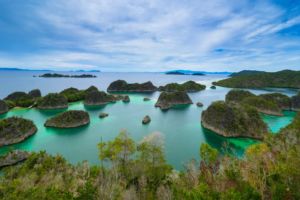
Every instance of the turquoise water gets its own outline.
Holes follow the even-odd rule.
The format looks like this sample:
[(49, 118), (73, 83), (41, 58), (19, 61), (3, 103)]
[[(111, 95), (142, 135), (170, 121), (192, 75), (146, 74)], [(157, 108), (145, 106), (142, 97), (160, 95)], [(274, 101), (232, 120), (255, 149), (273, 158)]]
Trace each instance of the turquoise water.
[[(33, 120), (38, 128), (37, 134), (18, 144), (0, 148), (0, 153), (4, 153), (10, 149), (18, 148), (33, 151), (45, 150), (49, 153), (54, 154), (61, 154), (71, 162), (76, 163), (86, 159), (92, 164), (99, 164), (97, 144), (102, 140), (106, 141), (114, 139), (121, 130), (126, 130), (135, 141), (139, 141), (153, 132), (158, 132), (164, 139), (164, 145), (167, 161), (177, 169), (182, 169), (183, 164), (194, 158), (199, 160), (199, 149), (201, 144), (205, 142), (219, 149), (223, 149), (225, 143), (239, 155), (241, 155), (246, 147), (256, 142), (249, 139), (226, 139), (202, 128), (200, 122), (201, 112), (214, 101), (219, 100), (223, 100), (230, 89), (219, 87), (215, 90), (210, 89), (211, 82), (226, 77), (221, 75), (195, 76), (186, 76), (166, 75), (155, 73), (103, 73), (96, 79), (51, 79), (33, 78), (32, 75), (37, 75), (36, 73), (28, 72), (22, 74), (19, 73), (6, 75), (0, 74), (0, 84), (7, 85), (4, 90), (0, 89), (1, 98), (14, 91), (27, 91), (34, 88), (41, 88), (43, 94), (50, 92), (57, 92), (69, 87), (86, 88), (91, 85), (95, 85), (104, 90), (110, 82), (121, 78), (131, 82), (142, 82), (150, 80), (156, 85), (160, 85), (171, 82), (181, 82), (189, 80), (193, 80), (207, 85), (207, 89), (203, 91), (189, 94), (194, 103), (198, 101), (204, 103), (204, 108), (199, 108), (194, 104), (186, 107), (182, 107), (164, 112), (154, 106), (159, 94), (158, 92), (151, 94), (129, 94), (131, 101), (130, 103), (119, 102), (100, 107), (89, 108), (84, 106), (81, 101), (71, 104), (67, 110), (85, 110), (90, 114), (91, 122), (88, 126), (72, 129), (63, 129), (45, 128), (43, 125), (47, 119), (63, 111), (43, 111), (36, 109), (13, 109), (9, 113), (0, 116), (0, 118), (4, 118), (12, 116), (18, 116)], [(295, 114), (292, 112), (285, 112), (285, 117), (268, 116), (262, 115), (263, 119), (269, 126), (270, 130), (274, 133), (291, 122)], [(297, 91), (292, 90), (274, 89), (268, 90), (251, 90), (256, 94), (279, 91), (288, 95), (294, 95)], [(142, 125), (142, 120), (145, 115), (149, 115), (152, 120), (150, 124), (146, 125)], [(105, 112), (109, 113), (109, 117), (102, 119), (98, 117), (100, 112)], [(142, 101), (146, 96), (151, 98), (151, 101)]]

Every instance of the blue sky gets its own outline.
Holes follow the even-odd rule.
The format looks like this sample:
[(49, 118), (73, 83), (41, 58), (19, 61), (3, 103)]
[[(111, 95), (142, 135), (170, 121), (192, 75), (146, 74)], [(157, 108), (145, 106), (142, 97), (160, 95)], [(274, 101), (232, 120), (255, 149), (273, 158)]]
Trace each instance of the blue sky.
[(0, 0), (0, 67), (13, 67), (37, 69), (56, 69), (60, 70), (89, 69), (99, 69), (103, 71), (163, 71), (175, 69), (182, 69), (216, 71), (236, 71), (247, 69), (274, 71), (282, 69), (289, 69), (300, 70), (300, 0), (211, 0), (207, 1), (193, 0), (66, 0)]

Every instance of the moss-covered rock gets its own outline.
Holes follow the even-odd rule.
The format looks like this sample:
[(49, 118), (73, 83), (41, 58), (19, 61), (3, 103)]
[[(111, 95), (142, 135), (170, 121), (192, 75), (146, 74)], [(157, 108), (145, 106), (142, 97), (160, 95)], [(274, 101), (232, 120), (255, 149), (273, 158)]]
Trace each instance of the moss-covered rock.
[(0, 168), (1, 168), (14, 165), (24, 161), (30, 156), (30, 153), (25, 151), (18, 150), (14, 150), (14, 151), (9, 152), (6, 154), (2, 156), (0, 156)]
[(1, 120), (0, 121), (0, 146), (8, 145), (18, 143), (24, 140), (37, 132), (37, 129), (33, 122), (30, 120), (25, 119), (16, 117), (13, 117)]
[(211, 104), (206, 110), (202, 112), (201, 122), (203, 127), (213, 131), (218, 134), (225, 137), (244, 137), (258, 139), (262, 139), (268, 131), (266, 124), (262, 120), (257, 110), (250, 106), (243, 106), (236, 104), (232, 104), (226, 103), (222, 101), (218, 101)]
[(3, 114), (8, 112), (9, 108), (5, 101), (1, 100), (0, 101), (0, 114)]
[(157, 90), (157, 87), (152, 84), (153, 83), (149, 81), (144, 83), (127, 83), (126, 81), (122, 80), (118, 80), (113, 82), (109, 85), (109, 86), (107, 90), (109, 92), (153, 92)]
[(40, 109), (63, 109), (68, 107), (68, 102), (66, 97), (60, 94), (54, 93), (49, 93), (49, 94), (42, 98), (37, 102), (37, 107)]
[(93, 91), (95, 92), (91, 92), (87, 93), (84, 101), (84, 105), (89, 106), (93, 106), (104, 105), (113, 102), (117, 101), (116, 100), (116, 98), (114, 96), (101, 91)]
[(188, 81), (182, 84), (174, 83), (170, 83), (164, 86), (160, 86), (159, 89), (159, 91), (172, 92), (180, 91), (185, 92), (197, 92), (203, 90), (205, 90), (206, 86), (195, 82), (193, 81)]
[(155, 105), (155, 107), (158, 107), (164, 110), (171, 108), (177, 105), (186, 105), (194, 103), (192, 101), (186, 92), (162, 92), (159, 97)]
[(60, 114), (54, 117), (47, 120), (44, 125), (47, 127), (64, 128), (73, 128), (82, 126), (86, 125), (90, 123), (90, 118), (88, 113), (84, 111), (74, 110), (70, 110), (72, 111), (67, 111)]

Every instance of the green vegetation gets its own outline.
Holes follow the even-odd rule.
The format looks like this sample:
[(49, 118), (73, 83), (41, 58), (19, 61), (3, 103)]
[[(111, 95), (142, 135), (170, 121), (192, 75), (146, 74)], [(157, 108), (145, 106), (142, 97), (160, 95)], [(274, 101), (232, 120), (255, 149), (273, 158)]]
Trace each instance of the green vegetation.
[(285, 88), (300, 88), (300, 71), (284, 70), (283, 71), (275, 72), (264, 72), (245, 75), (239, 76), (234, 76), (230, 78), (216, 82), (215, 85), (226, 87), (237, 88), (264, 88), (268, 87)]
[(202, 144), (199, 150), (201, 161), (199, 166), (194, 160), (186, 164), (185, 170), (181, 172), (175, 171), (166, 163), (163, 151), (163, 141), (159, 134), (152, 134), (137, 143), (130, 138), (127, 133), (123, 132), (113, 140), (108, 142), (100, 142), (98, 146), (101, 165), (91, 167), (85, 162), (73, 166), (60, 156), (50, 156), (44, 152), (34, 153), (22, 164), (5, 168), (3, 176), (0, 176), (0, 199), (7, 200), (29, 199), (34, 200), (46, 199), (77, 200), (97, 199), (101, 200), (118, 199), (154, 199), (161, 200), (172, 199), (176, 200), (189, 199), (245, 200), (252, 199), (300, 199), (300, 147), (299, 143), (300, 137), (300, 112), (291, 124), (276, 135), (268, 135), (264, 141), (250, 146), (242, 159), (237, 158), (228, 153), (222, 154), (207, 144)]
[(84, 100), (85, 96), (85, 91), (79, 90), (75, 88), (71, 88), (73, 87), (69, 88), (68, 88), (60, 92), (61, 95), (65, 96), (65, 97), (68, 101), (69, 102), (73, 102), (80, 101)]
[(203, 110), (201, 120), (203, 127), (204, 127), (213, 131), (222, 136), (227, 137), (245, 137), (257, 139), (263, 139), (267, 132), (267, 126), (262, 120), (259, 114), (255, 108), (247, 105), (229, 104), (222, 101), (218, 101), (213, 103), (204, 111)]
[(258, 95), (267, 101), (272, 102), (272, 103), (277, 105), (280, 109), (285, 110), (290, 110), (291, 108), (291, 98), (290, 98), (287, 96), (283, 94), (279, 93), (268, 93), (270, 94), (266, 94)]
[(242, 71), (234, 73), (233, 72), (230, 76), (232, 77), (239, 76), (252, 75), (262, 73), (266, 73), (264, 71), (250, 70), (242, 70)]
[(266, 114), (282, 116), (282, 109), (283, 104), (287, 101), (289, 101), (289, 97), (276, 93), (265, 94), (263, 95), (257, 96), (252, 93), (248, 91), (243, 90), (233, 89), (227, 93), (226, 98), (225, 98), (227, 103), (235, 103), (255, 107), (258, 111)]
[(153, 83), (149, 81), (144, 83), (127, 83), (126, 81), (122, 80), (118, 80), (113, 82), (109, 85), (109, 86), (107, 90), (109, 92), (153, 92), (157, 90), (157, 87), (152, 84)]
[(30, 120), (25, 119), (16, 117), (11, 117), (1, 120), (0, 121), (0, 146), (2, 146), (17, 143), (22, 141), (28, 137), (36, 133), (37, 129), (33, 122)]
[(159, 89), (159, 91), (174, 92), (180, 91), (185, 92), (197, 92), (205, 89), (207, 87), (204, 85), (200, 84), (193, 81), (188, 81), (182, 84), (174, 83), (170, 83), (164, 86), (160, 86)]
[(84, 105), (89, 106), (94, 106), (103, 105), (114, 102), (117, 100), (114, 96), (101, 91), (91, 91), (93, 92), (88, 92), (85, 97), (84, 104)]
[(45, 126), (48, 127), (67, 128), (72, 128), (81, 126), (89, 124), (90, 120), (89, 114), (88, 113), (84, 111), (75, 110), (71, 110), (62, 113), (49, 119), (45, 122)]
[(49, 94), (42, 98), (38, 100), (37, 105), (38, 108), (41, 109), (59, 109), (66, 108), (68, 107), (68, 103), (67, 99), (63, 95), (55, 93), (49, 93)]
[(32, 106), (35, 102), (35, 99), (31, 96), (28, 94), (24, 92), (14, 92), (10, 94), (5, 98), (4, 99), (9, 105), (15, 107), (15, 106), (22, 107), (28, 107)]
[(159, 97), (155, 105), (155, 107), (158, 107), (164, 110), (171, 108), (177, 105), (186, 105), (194, 103), (192, 101), (186, 92), (162, 92)]
[(0, 114), (4, 114), (4, 113), (8, 112), (9, 107), (8, 106), (6, 102), (2, 100), (0, 100)]

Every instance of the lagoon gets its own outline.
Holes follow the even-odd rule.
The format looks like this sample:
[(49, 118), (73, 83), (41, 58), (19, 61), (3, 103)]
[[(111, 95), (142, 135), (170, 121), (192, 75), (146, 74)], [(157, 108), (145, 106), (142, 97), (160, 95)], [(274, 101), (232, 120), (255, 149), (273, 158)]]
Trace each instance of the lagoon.
[[(85, 110), (90, 114), (91, 122), (88, 126), (65, 130), (50, 128), (45, 128), (43, 125), (47, 119), (63, 111), (64, 110), (52, 111), (41, 111), (34, 108), (30, 109), (20, 108), (13, 109), (9, 113), (0, 116), (0, 118), (4, 118), (12, 116), (18, 116), (33, 120), (38, 128), (37, 134), (18, 144), (0, 148), (0, 153), (3, 153), (12, 148), (23, 149), (33, 151), (45, 150), (51, 154), (61, 154), (72, 163), (76, 163), (87, 159), (91, 164), (99, 164), (97, 145), (101, 139), (105, 141), (113, 139), (122, 130), (126, 130), (135, 141), (140, 141), (146, 136), (154, 132), (161, 134), (164, 139), (164, 148), (167, 161), (177, 169), (182, 169), (183, 165), (193, 158), (200, 160), (198, 153), (201, 143), (206, 142), (221, 150), (226, 142), (238, 155), (242, 155), (244, 149), (255, 141), (248, 139), (227, 139), (220, 137), (209, 131), (202, 128), (200, 122), (201, 112), (212, 102), (218, 100), (223, 100), (230, 89), (219, 87), (215, 90), (210, 88), (211, 82), (225, 78), (226, 75), (189, 76), (173, 75), (166, 75), (159, 73), (94, 73), (98, 78), (79, 79), (61, 78), (41, 78), (33, 77), (33, 75), (39, 75), (42, 73), (29, 71), (27, 72), (0, 72), (0, 83), (1, 87), (0, 94), (2, 98), (14, 91), (28, 91), (35, 88), (39, 88), (44, 95), (50, 92), (58, 92), (69, 87), (75, 87), (80, 89), (84, 89), (92, 85), (96, 86), (105, 91), (111, 81), (123, 79), (129, 82), (144, 82), (150, 80), (157, 86), (172, 82), (183, 82), (189, 80), (193, 80), (206, 85), (207, 89), (203, 91), (189, 94), (194, 104), (183, 108), (172, 109), (164, 112), (154, 106), (159, 94), (159, 91), (152, 94), (129, 94), (131, 99), (130, 103), (119, 102), (100, 107), (85, 107), (82, 102), (71, 103), (68, 110)], [(271, 132), (276, 133), (291, 122), (296, 113), (286, 111), (282, 117), (262, 115), (263, 119), (268, 125)], [(281, 92), (290, 96), (296, 94), (297, 90), (279, 89), (268, 89), (264, 90), (251, 90), (253, 93), (258, 94), (270, 92)], [(142, 120), (145, 115), (149, 115), (152, 120), (150, 124), (146, 125), (142, 125)], [(99, 117), (99, 112), (104, 112), (109, 113), (109, 117), (101, 119)], [(195, 105), (199, 101), (203, 103), (204, 107), (200, 108)], [(149, 97), (152, 101), (143, 101), (143, 97)]]

